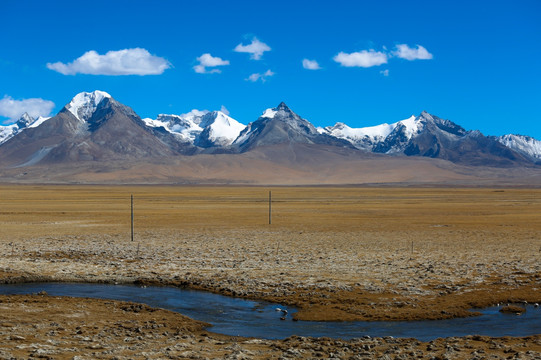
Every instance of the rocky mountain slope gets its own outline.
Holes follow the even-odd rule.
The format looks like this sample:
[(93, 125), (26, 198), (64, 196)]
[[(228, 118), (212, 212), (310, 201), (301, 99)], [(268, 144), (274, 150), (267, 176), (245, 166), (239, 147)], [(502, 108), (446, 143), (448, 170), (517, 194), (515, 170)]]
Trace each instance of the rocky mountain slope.
[[(267, 110), (254, 122), (244, 125), (220, 111), (194, 111), (181, 115), (160, 115), (155, 119), (142, 119), (129, 107), (118, 102), (105, 92), (79, 93), (55, 116), (47, 119), (33, 119), (26, 114), (14, 124), (0, 127), (0, 166), (3, 178), (36, 177), (47, 179), (103, 179), (114, 180), (108, 176), (103, 177), (99, 174), (113, 174), (117, 177), (147, 182), (160, 178), (166, 181), (215, 181), (254, 182), (269, 181), (273, 183), (335, 183), (378, 182), (388, 179), (395, 181), (442, 181), (449, 179), (470, 181), (477, 177), (472, 173), (487, 174), (484, 168), (531, 168), (527, 176), (537, 179), (536, 163), (541, 157), (541, 143), (533, 138), (514, 135), (499, 137), (485, 136), (477, 131), (468, 131), (456, 124), (425, 112), (395, 123), (355, 129), (341, 123), (325, 128), (316, 128), (308, 121), (295, 113), (284, 103)], [(475, 172), (471, 166), (480, 167)], [(429, 161), (413, 161), (425, 158)]]
[(498, 138), (485, 136), (478, 131), (468, 131), (456, 124), (423, 111), (419, 116), (414, 117), (391, 124), (384, 124), (372, 127), (353, 129), (342, 123), (338, 123), (334, 126), (318, 129), (320, 133), (324, 133), (350, 141), (356, 148), (377, 153), (412, 156), (420, 156), (445, 159), (457, 163), (472, 165), (509, 166), (517, 163), (526, 165), (531, 162), (531, 157), (524, 154), (528, 149), (533, 153), (539, 150), (524, 145), (524, 151), (517, 151), (517, 147), (510, 146)]
[(241, 152), (245, 152), (260, 146), (293, 143), (316, 144), (330, 146), (353, 148), (353, 146), (348, 142), (333, 136), (319, 133), (315, 127), (308, 121), (302, 118), (291, 110), (286, 104), (282, 102), (276, 108), (268, 109), (254, 122), (249, 124), (240, 134), (233, 144)]
[(528, 136), (520, 135), (510, 134), (498, 137), (493, 138), (508, 148), (512, 149), (536, 163), (541, 161), (541, 141), (540, 141)]
[(55, 116), (43, 122), (38, 126), (25, 128), (0, 145), (0, 163), (20, 167), (42, 164), (84, 161), (105, 161), (127, 159), (136, 159), (148, 157), (166, 157), (193, 152), (194, 147), (180, 138), (160, 129), (148, 127), (131, 108), (119, 103), (105, 92), (96, 91), (92, 93), (80, 93)]
[(5, 126), (0, 126), (0, 145), (8, 140), (12, 137), (16, 135), (23, 130), (27, 128), (36, 127), (40, 125), (43, 122), (49, 119), (48, 117), (44, 117), (32, 118), (29, 114), (25, 112), (21, 116), (15, 123)]
[(221, 111), (214, 111), (210, 112), (206, 111), (192, 110), (189, 114), (175, 115), (160, 114), (157, 119), (143, 119), (148, 126), (156, 128), (161, 127), (170, 133), (178, 135), (184, 140), (202, 148), (219, 147), (226, 147), (232, 144), (246, 126), (233, 119)]

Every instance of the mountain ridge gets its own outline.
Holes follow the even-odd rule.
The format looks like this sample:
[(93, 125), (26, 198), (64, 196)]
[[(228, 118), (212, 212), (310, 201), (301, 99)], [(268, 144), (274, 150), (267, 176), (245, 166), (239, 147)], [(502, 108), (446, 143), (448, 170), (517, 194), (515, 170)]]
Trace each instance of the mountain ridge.
[[(56, 115), (47, 119), (33, 119), (26, 113), (17, 123), (0, 128), (0, 168), (5, 170), (44, 166), (60, 167), (70, 163), (75, 168), (82, 166), (109, 169), (104, 171), (116, 171), (105, 164), (130, 164), (132, 170), (140, 167), (136, 164), (150, 163), (174, 166), (182, 156), (230, 163), (232, 168), (239, 166), (243, 169), (248, 165), (233, 165), (237, 161), (286, 169), (290, 176), (301, 173), (306, 175), (315, 172), (325, 173), (323, 165), (348, 175), (348, 182), (356, 177), (349, 174), (370, 169), (348, 169), (353, 163), (386, 162), (407, 173), (400, 163), (427, 164), (407, 159), (422, 158), (451, 162), (447, 165), (452, 172), (472, 172), (471, 168), (459, 168), (454, 165), (470, 167), (521, 168), (535, 167), (541, 158), (541, 142), (529, 137), (513, 135), (500, 137), (486, 136), (477, 131), (467, 131), (458, 124), (425, 112), (394, 123), (354, 129), (342, 122), (323, 128), (318, 128), (294, 112), (283, 101), (275, 108), (266, 109), (258, 119), (246, 125), (242, 124), (221, 111), (192, 111), (183, 115), (161, 114), (155, 119), (141, 119), (132, 108), (118, 102), (106, 92), (96, 91), (92, 93), (79, 93)], [(372, 169), (385, 169), (385, 176), (390, 176), (391, 168), (372, 165)], [(224, 176), (229, 171), (221, 165), (215, 164)], [(203, 170), (210, 174), (216, 171), (210, 168)], [(255, 167), (252, 171), (267, 172)], [(324, 161), (336, 162), (332, 166)], [(343, 162), (345, 168), (336, 165)]]

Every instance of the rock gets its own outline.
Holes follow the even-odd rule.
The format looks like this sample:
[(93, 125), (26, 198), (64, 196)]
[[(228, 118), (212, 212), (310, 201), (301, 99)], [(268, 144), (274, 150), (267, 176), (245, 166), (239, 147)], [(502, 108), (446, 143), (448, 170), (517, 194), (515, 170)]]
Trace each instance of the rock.
[(513, 313), (519, 315), (527, 311), (526, 310), (526, 309), (522, 307), (513, 305), (508, 305), (506, 306), (501, 308), (499, 311), (503, 313)]

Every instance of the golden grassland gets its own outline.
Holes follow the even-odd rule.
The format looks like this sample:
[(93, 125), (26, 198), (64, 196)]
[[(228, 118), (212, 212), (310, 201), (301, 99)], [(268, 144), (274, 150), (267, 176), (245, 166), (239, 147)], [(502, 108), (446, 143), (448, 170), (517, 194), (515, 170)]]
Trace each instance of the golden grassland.
[[(4, 282), (36, 281), (130, 282), (191, 287), (236, 296), (281, 302), (298, 308), (295, 318), (303, 320), (374, 320), (437, 319), (471, 315), (468, 308), (510, 301), (541, 302), (541, 190), (519, 188), (272, 187), (240, 187), (24, 185), (0, 185), (0, 280)], [(539, 338), (511, 341), (539, 351)], [(134, 197), (134, 242), (131, 238), (130, 195)], [(272, 191), (272, 224), (269, 224), (269, 191)], [(22, 306), (23, 313), (29, 304), (13, 302), (12, 307)], [(220, 338), (212, 345), (218, 350), (220, 342), (233, 343)], [(261, 347), (276, 350), (277, 341)], [(14, 348), (18, 341), (6, 341), (9, 350)], [(89, 305), (98, 314), (100, 305)], [(336, 345), (325, 348), (332, 352)], [(78, 308), (80, 300), (72, 302)]]
[[(129, 233), (130, 217), (130, 195), (134, 195), (136, 227), (140, 230), (197, 230), (203, 227), (222, 229), (250, 228), (267, 231), (274, 228), (291, 230), (310, 229), (317, 231), (363, 231), (407, 232), (442, 226), (454, 227), (458, 230), (492, 230), (497, 233), (501, 227), (513, 227), (519, 232), (541, 230), (541, 189), (434, 188), (308, 187), (194, 187), (177, 186), (65, 186), (0, 185), (1, 220), (4, 236), (26, 236), (43, 235), (52, 230), (69, 234), (94, 233), (83, 228), (91, 226), (101, 233)], [(273, 225), (268, 227), (268, 191), (272, 191)]]
[[(535, 189), (284, 187), (265, 188), (261, 187), (61, 186), (1, 186), (0, 191), (0, 248), (4, 253), (3, 272), (58, 280), (105, 281), (139, 281), (188, 286), (239, 296), (282, 301), (301, 307), (298, 318), (328, 320), (426, 318), (468, 316), (467, 308), (516, 299), (539, 302), (541, 238), (541, 190)], [(134, 197), (134, 242), (130, 236), (130, 195)], [(272, 191), (272, 224), (269, 224), (269, 191)]]

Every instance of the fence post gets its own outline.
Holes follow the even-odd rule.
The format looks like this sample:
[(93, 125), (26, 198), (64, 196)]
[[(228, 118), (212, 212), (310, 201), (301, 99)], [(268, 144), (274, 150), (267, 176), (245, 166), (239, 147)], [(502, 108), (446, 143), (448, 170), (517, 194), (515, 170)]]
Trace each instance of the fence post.
[(133, 243), (134, 239), (134, 217), (133, 200), (133, 193), (131, 196), (131, 240)]
[(272, 222), (272, 198), (271, 191), (269, 191), (269, 224), (273, 223)]

